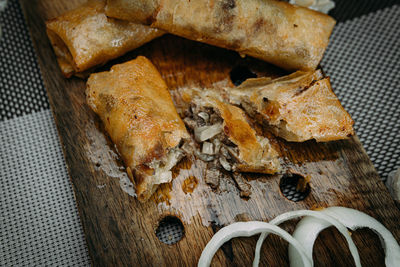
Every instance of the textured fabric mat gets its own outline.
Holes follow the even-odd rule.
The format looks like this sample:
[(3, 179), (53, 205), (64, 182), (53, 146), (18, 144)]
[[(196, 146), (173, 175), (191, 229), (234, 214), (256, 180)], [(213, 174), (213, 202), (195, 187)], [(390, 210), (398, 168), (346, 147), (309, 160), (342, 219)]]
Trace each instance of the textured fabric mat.
[(383, 180), (387, 179), (388, 173), (400, 167), (400, 48), (400, 6), (396, 5), (366, 16), (354, 19), (345, 23), (337, 25), (331, 37), (331, 41), (321, 64), (326, 73), (331, 77), (332, 87), (346, 109), (352, 116), (355, 121), (355, 129), (370, 158)]
[(0, 221), (0, 266), (85, 266), (89, 265), (89, 258), (69, 178), (66, 169), (65, 164), (53, 118), (50, 109), (14, 119), (0, 122)]
[(339, 22), (343, 22), (356, 17), (360, 17), (362, 15), (368, 14), (384, 8), (386, 7), (390, 7), (396, 4), (400, 4), (400, 0), (332, 0), (336, 3), (336, 7), (328, 13), (332, 16)]
[[(3, 31), (3, 38), (0, 42), (0, 266), (86, 266), (90, 264), (81, 226), (56, 131), (38, 66), (25, 22), (17, 1), (12, 0), (4, 13), (0, 13), (0, 21)], [(333, 88), (356, 122), (357, 133), (382, 178), (386, 179), (387, 173), (400, 165), (400, 161), (399, 73), (400, 7), (396, 6), (337, 25), (322, 64), (324, 69), (331, 77)], [(381, 7), (383, 2), (390, 4), (394, 1), (378, 1), (359, 9), (352, 9), (355, 1), (337, 1), (337, 9), (331, 13), (337, 12), (339, 20), (347, 19), (348, 14), (362, 14)], [(168, 226), (159, 232), (159, 238), (167, 243), (174, 243), (173, 239), (180, 235), (181, 228)]]
[(24, 18), (18, 2), (14, 0), (9, 2), (7, 7), (4, 12), (0, 12), (0, 23), (2, 26), (2, 37), (0, 41), (0, 121), (47, 109), (49, 109), (48, 101), (46, 91), (43, 84), (34, 50)]

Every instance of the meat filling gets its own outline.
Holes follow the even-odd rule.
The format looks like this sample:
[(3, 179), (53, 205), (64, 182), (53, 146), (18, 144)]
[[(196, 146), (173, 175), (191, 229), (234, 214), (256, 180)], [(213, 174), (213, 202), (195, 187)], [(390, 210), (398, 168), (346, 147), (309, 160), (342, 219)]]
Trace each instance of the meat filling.
[[(240, 162), (238, 157), (239, 153), (237, 146), (228, 139), (223, 130), (223, 120), (217, 112), (211, 107), (200, 107), (192, 104), (183, 121), (193, 134), (198, 145), (197, 149), (195, 149), (195, 156), (201, 160), (208, 162), (208, 169), (212, 170), (220, 167), (228, 171), (236, 171), (236, 164)], [(209, 174), (213, 173), (211, 170)], [(215, 181), (211, 183), (215, 184)]]

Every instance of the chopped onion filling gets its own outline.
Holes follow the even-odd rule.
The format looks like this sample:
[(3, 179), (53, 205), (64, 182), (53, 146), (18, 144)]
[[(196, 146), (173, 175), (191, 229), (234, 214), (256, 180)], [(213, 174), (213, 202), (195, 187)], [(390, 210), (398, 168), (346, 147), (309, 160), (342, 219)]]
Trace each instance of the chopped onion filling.
[(212, 138), (218, 134), (222, 131), (222, 124), (218, 123), (210, 126), (206, 126), (198, 127), (194, 129), (194, 133), (196, 141), (201, 142), (203, 142)]
[(212, 155), (216, 154), (214, 152), (214, 148), (212, 143), (208, 142), (204, 142), (202, 148), (202, 153), (205, 154)]
[(225, 157), (221, 156), (219, 157), (219, 161), (221, 165), (225, 170), (230, 171), (232, 170), (232, 167), (226, 159)]
[(205, 123), (209, 122), (210, 117), (208, 113), (204, 112), (199, 112), (197, 115), (205, 121), (203, 122), (207, 122)]
[(217, 138), (216, 137), (213, 141), (215, 155), (216, 154), (220, 152), (221, 145), (221, 141)]
[(214, 155), (209, 155), (198, 152), (200, 151), (195, 150), (194, 154), (195, 152), (195, 154), (200, 160), (208, 162), (214, 160), (215, 156), (214, 158)]

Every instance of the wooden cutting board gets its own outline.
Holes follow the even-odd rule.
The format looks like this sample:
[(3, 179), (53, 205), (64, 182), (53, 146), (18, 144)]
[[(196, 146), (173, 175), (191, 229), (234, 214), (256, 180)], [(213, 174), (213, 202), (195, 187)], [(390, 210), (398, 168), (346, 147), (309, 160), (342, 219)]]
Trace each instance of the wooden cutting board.
[[(307, 142), (303, 143), (287, 143), (280, 139), (273, 139), (274, 146), (280, 153), (286, 169), (311, 177), (311, 191), (303, 201), (295, 202), (288, 200), (281, 192), (279, 186), (282, 175), (269, 176), (253, 175), (246, 177), (252, 189), (251, 199), (242, 199), (234, 182), (227, 178), (217, 191), (213, 191), (202, 179), (203, 165), (184, 161), (175, 171), (176, 177), (170, 185), (162, 186), (148, 202), (142, 204), (122, 190), (120, 183), (126, 176), (123, 166), (104, 131), (100, 121), (85, 103), (85, 81), (76, 78), (64, 79), (59, 71), (55, 57), (45, 32), (44, 21), (79, 5), (83, 1), (20, 0), (37, 54), (43, 78), (57, 127), (93, 265), (98, 266), (195, 266), (207, 242), (220, 227), (237, 221), (256, 220), (268, 221), (286, 211), (339, 205), (354, 208), (367, 213), (379, 220), (400, 240), (399, 212), (356, 136), (348, 140), (326, 143)], [(166, 35), (103, 67), (107, 69), (113, 64), (126, 61), (140, 55), (148, 57), (157, 67), (166, 81), (173, 95), (179, 95), (179, 89), (193, 86), (207, 88), (214, 87), (233, 86), (230, 77), (231, 70), (239, 65), (248, 69), (260, 76), (278, 76), (286, 73), (263, 62), (249, 58), (243, 59), (234, 52)], [(316, 266), (352, 266), (353, 262), (343, 237), (335, 229), (327, 229), (319, 237), (315, 245), (314, 256)], [(252, 261), (256, 240), (252, 238), (239, 238), (227, 243), (216, 255), (213, 261), (215, 265), (249, 266)], [(371, 230), (359, 230), (352, 235), (360, 251), (363, 266), (384, 266), (383, 250), (376, 235)], [(262, 266), (288, 266), (287, 244), (279, 238), (271, 236), (265, 242), (262, 252)], [(184, 236), (177, 244), (167, 245), (158, 239), (155, 232), (160, 220), (167, 216), (176, 216), (184, 225)], [(289, 231), (293, 230), (295, 222), (283, 224)]]

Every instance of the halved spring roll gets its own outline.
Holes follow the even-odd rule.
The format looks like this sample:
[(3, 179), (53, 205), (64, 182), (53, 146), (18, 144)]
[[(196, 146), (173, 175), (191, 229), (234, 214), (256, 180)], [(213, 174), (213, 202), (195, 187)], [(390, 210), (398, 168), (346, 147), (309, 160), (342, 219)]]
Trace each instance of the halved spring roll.
[(283, 1), (265, 0), (198, 0), (194, 1), (184, 0), (108, 0), (106, 8), (107, 16), (144, 23), (182, 37), (237, 51), (241, 54), (249, 55), (289, 70), (311, 70), (316, 69), (328, 44), (330, 35), (336, 22), (330, 16), (305, 8), (291, 5)]
[(199, 145), (199, 151), (195, 151), (196, 156), (204, 161), (209, 162), (208, 169), (213, 169), (218, 166), (228, 171), (237, 172), (250, 172), (272, 174), (280, 171), (280, 166), (277, 153), (270, 144), (268, 139), (256, 133), (249, 123), (244, 111), (238, 107), (222, 101), (216, 93), (210, 90), (203, 91), (195, 91), (191, 101), (191, 105), (185, 116), (184, 121), (188, 128), (193, 132), (195, 139)]
[(93, 111), (99, 115), (104, 124), (105, 128), (118, 150), (125, 163), (128, 175), (135, 184), (137, 197), (141, 201), (147, 200), (161, 183), (171, 182), (172, 176), (171, 170), (185, 154), (180, 148), (184, 141), (190, 137), (176, 110), (166, 85), (159, 73), (150, 61), (144, 57), (140, 56), (135, 60), (112, 66), (111, 71), (91, 74), (87, 82), (87, 102)]
[(299, 71), (287, 76), (272, 80), (263, 78), (248, 79), (238, 87), (229, 92), (232, 102), (241, 106), (252, 116), (257, 117), (268, 124), (276, 135), (281, 137), (288, 141), (299, 142), (314, 139), (319, 142), (344, 139), (354, 134), (353, 126), (354, 122), (350, 116), (345, 110), (331, 88), (330, 82), (328, 77), (324, 77), (320, 70), (307, 72)]
[(105, 64), (109, 60), (116, 58), (164, 34), (163, 31), (143, 25), (111, 18), (107, 18), (104, 11), (105, 1), (101, 0), (93, 0), (77, 8), (46, 22), (47, 33), (56, 55), (61, 71), (65, 77), (70, 77), (75, 74), (78, 76), (86, 76), (82, 73), (96, 66)]

